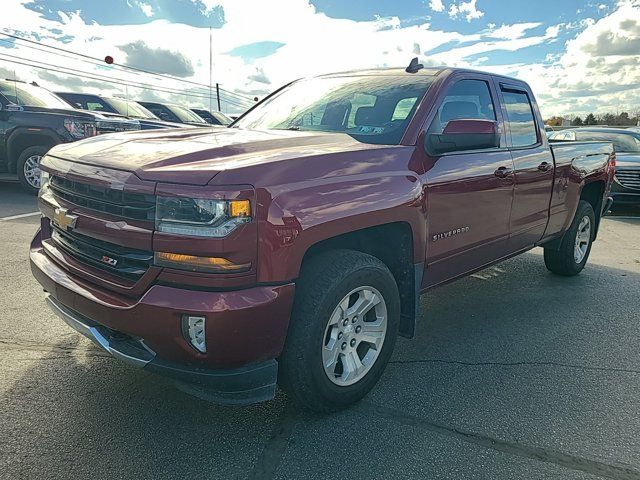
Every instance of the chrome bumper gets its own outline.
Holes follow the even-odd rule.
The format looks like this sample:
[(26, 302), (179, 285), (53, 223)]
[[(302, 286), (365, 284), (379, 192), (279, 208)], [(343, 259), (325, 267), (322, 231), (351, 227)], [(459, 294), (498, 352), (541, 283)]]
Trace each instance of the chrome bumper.
[(93, 322), (89, 319), (59, 303), (54, 297), (47, 293), (46, 298), (47, 304), (53, 311), (59, 317), (75, 330), (91, 340), (111, 355), (129, 364), (139, 368), (143, 368), (155, 358), (155, 353), (151, 350), (140, 340), (124, 336), (119, 337), (117, 333)]

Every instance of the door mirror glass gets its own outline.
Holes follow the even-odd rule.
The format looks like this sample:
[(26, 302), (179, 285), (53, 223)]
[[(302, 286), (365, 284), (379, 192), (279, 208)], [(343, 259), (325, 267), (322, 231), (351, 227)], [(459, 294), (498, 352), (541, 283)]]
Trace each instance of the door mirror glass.
[(452, 152), (496, 148), (500, 147), (500, 137), (497, 122), (491, 120), (475, 119), (459, 119), (449, 121), (446, 125), (442, 133), (427, 133), (425, 137), (425, 149), (429, 155), (439, 155)]

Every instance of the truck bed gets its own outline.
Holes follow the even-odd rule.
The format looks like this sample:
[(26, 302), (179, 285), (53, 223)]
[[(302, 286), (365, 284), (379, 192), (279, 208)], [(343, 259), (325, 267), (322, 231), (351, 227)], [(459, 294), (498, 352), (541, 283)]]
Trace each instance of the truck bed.
[(550, 141), (549, 144), (555, 161), (556, 169), (568, 165), (572, 165), (577, 171), (586, 173), (593, 171), (606, 166), (614, 150), (612, 142), (586, 141)]

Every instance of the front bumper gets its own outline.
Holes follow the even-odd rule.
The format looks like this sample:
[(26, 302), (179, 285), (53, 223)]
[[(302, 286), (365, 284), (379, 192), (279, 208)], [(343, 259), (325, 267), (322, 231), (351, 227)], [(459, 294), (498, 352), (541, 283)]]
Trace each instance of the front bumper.
[(612, 191), (610, 195), (613, 199), (613, 204), (616, 206), (624, 205), (627, 206), (640, 206), (640, 193), (630, 193), (627, 191), (624, 192), (620, 191)]
[(231, 370), (217, 371), (178, 365), (158, 359), (154, 351), (147, 347), (141, 339), (134, 338), (109, 329), (64, 306), (48, 293), (45, 299), (52, 311), (74, 329), (115, 357), (135, 367), (145, 369), (171, 378), (178, 388), (190, 394), (219, 404), (238, 405), (255, 403), (270, 400), (275, 394), (277, 374), (277, 362), (273, 360), (250, 366)]
[[(277, 374), (277, 359), (284, 344), (293, 299), (294, 285), (268, 286), (226, 292), (194, 291), (155, 284), (138, 300), (117, 295), (105, 289), (72, 276), (60, 265), (48, 257), (36, 235), (30, 253), (32, 273), (47, 293), (47, 301), (57, 315), (72, 327), (89, 338), (112, 355), (130, 364), (171, 378), (180, 389), (202, 398), (224, 404), (246, 404), (271, 399), (274, 393)], [(203, 354), (195, 350), (183, 337), (180, 320), (185, 313), (206, 316), (207, 353)]]

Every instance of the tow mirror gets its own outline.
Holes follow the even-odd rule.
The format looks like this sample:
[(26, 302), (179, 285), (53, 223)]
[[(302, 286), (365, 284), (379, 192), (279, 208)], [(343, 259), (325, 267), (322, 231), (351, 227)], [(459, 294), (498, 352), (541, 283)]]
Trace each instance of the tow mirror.
[(450, 152), (496, 148), (500, 146), (500, 137), (497, 122), (489, 120), (477, 119), (458, 119), (449, 121), (441, 134), (433, 133), (428, 133), (425, 137), (425, 150), (432, 155), (439, 155)]

